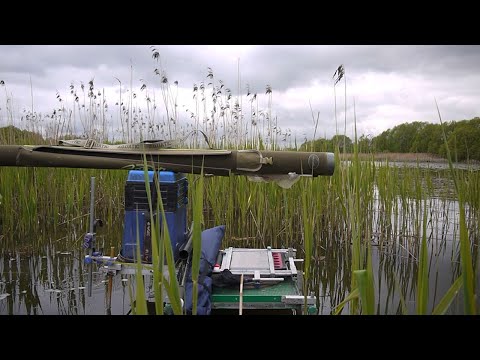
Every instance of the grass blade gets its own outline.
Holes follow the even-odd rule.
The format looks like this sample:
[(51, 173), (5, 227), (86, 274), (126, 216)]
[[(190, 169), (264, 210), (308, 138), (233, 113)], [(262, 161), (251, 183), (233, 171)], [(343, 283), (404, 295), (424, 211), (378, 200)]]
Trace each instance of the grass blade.
[(311, 261), (313, 249), (313, 220), (311, 211), (311, 207), (307, 203), (307, 195), (312, 193), (306, 189), (302, 192), (302, 216), (303, 220), (304, 240), (305, 255), (304, 264), (303, 288), (304, 296), (304, 314), (308, 314), (307, 307), (307, 298), (309, 291), (308, 287), (310, 276), (310, 271)]
[(367, 270), (357, 270), (353, 272), (357, 280), (357, 284), (362, 305), (362, 314), (369, 315), (374, 315), (374, 302), (369, 294), (373, 284), (368, 283), (370, 282), (369, 276)]
[(198, 293), (198, 281), (200, 268), (201, 246), (201, 226), (202, 222), (203, 200), (203, 185), (204, 181), (203, 172), (203, 163), (202, 165), (201, 173), (195, 188), (195, 202), (193, 208), (193, 229), (192, 240), (193, 244), (192, 265), (192, 280), (193, 284), (192, 297), (192, 314), (197, 315)]
[(462, 273), (464, 294), (464, 310), (466, 314), (471, 315), (476, 314), (474, 284), (472, 258), (468, 233), (465, 216), (464, 195), (459, 186), (458, 183), (457, 175), (453, 166), (451, 155), (445, 131), (438, 106), (437, 102), (436, 105), (442, 129), (444, 142), (446, 149), (449, 167), (454, 183), (458, 199), (460, 218), (460, 257)]
[(463, 277), (464, 276), (460, 275), (444, 296), (433, 310), (432, 315), (444, 315), (455, 297), (463, 284)]
[(399, 294), (400, 302), (400, 306), (402, 311), (402, 315), (408, 315), (408, 308), (407, 308), (404, 295), (400, 287), (398, 282), (397, 277), (394, 276), (393, 278), (395, 291)]
[(138, 218), (138, 209), (136, 215), (136, 220), (137, 224), (136, 228), (137, 232), (136, 251), (136, 292), (135, 305), (136, 311), (135, 311), (137, 315), (147, 315), (148, 313), (145, 295), (145, 290), (142, 272), (142, 267), (140, 245), (140, 240)]
[[(464, 303), (465, 313), (469, 315), (476, 315), (476, 309), (475, 302), (476, 296), (474, 292), (474, 284), (473, 271), (472, 258), (468, 233), (465, 216), (465, 210), (462, 202), (459, 207), (460, 207), (460, 254), (461, 262), (464, 293)], [(459, 204), (460, 202), (460, 195), (459, 197)]]
[(418, 267), (417, 286), (417, 298), (416, 302), (417, 310), (417, 314), (421, 315), (425, 315), (427, 311), (429, 292), (428, 265), (427, 235), (427, 204), (425, 199), (424, 203), (423, 224), (423, 230), (420, 253), (419, 263)]
[(359, 290), (357, 286), (340, 304), (338, 304), (334, 313), (334, 315), (337, 315), (341, 313), (345, 304), (354, 299), (358, 299), (359, 295)]
[[(145, 182), (150, 211), (151, 220), (152, 242), (152, 259), (154, 266), (154, 281), (155, 303), (155, 309), (158, 314), (163, 314), (163, 287), (165, 287), (174, 314), (178, 315), (182, 315), (182, 308), (177, 277), (176, 274), (172, 247), (167, 222), (163, 205), (163, 201), (160, 189), (160, 184), (158, 178), (154, 176), (155, 184), (157, 192), (157, 214), (161, 214), (161, 218), (154, 222), (151, 195), (146, 154), (144, 154), (143, 159)], [(163, 273), (164, 256), (166, 256), (168, 272), (168, 280)], [(159, 228), (160, 220), (162, 225), (160, 233), (160, 244), (157, 243), (158, 236), (157, 235)], [(163, 244), (163, 248), (159, 251), (159, 245)]]
[[(159, 252), (158, 235), (157, 231), (158, 227), (154, 218), (153, 204), (152, 200), (149, 176), (148, 170), (149, 172), (145, 153), (143, 157), (145, 187), (149, 206), (150, 221), (151, 227), (152, 254), (153, 276), (153, 281), (156, 314), (163, 315), (163, 298), (162, 279), (163, 265), (160, 261)], [(158, 182), (158, 178), (154, 177), (155, 181)], [(158, 203), (157, 205), (157, 212), (158, 214)]]
[(372, 253), (371, 244), (372, 243), (368, 242), (367, 255), (368, 256), (367, 261), (367, 290), (366, 294), (367, 296), (367, 314), (371, 315), (375, 315), (375, 291), (374, 280), (372, 260)]
[(179, 287), (175, 269), (175, 264), (173, 256), (173, 252), (166, 217), (164, 212), (163, 205), (162, 201), (160, 200), (161, 205), (162, 221), (162, 239), (164, 246), (167, 263), (168, 273), (168, 279), (164, 276), (164, 281), (165, 285), (172, 309), (175, 315), (182, 315), (182, 307), (180, 298)]
[(131, 275), (128, 279), (128, 285), (127, 285), (130, 302), (131, 312), (132, 315), (136, 315), (136, 311), (135, 300), (133, 294), (132, 286), (133, 280), (132, 282), (132, 277)]

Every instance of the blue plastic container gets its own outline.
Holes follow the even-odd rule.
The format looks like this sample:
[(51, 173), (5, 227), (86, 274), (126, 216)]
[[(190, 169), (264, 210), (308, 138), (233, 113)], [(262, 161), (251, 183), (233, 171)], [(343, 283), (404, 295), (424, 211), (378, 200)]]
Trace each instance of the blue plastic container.
[[(137, 239), (138, 238), (140, 245), (140, 257), (143, 263), (151, 263), (152, 259), (151, 250), (152, 243), (151, 234), (151, 219), (145, 183), (144, 170), (133, 170), (129, 172), (125, 188), (125, 205), (124, 228), (122, 247), (120, 254), (123, 259), (129, 261), (135, 261)], [(175, 261), (178, 259), (179, 248), (186, 242), (187, 222), (188, 184), (185, 174), (167, 171), (157, 171), (162, 199)], [(152, 210), (156, 212), (157, 192), (154, 177), (156, 172), (148, 171), (149, 181), (152, 198)], [(161, 213), (154, 213), (154, 221), (160, 220), (160, 232), (162, 232), (162, 217)]]

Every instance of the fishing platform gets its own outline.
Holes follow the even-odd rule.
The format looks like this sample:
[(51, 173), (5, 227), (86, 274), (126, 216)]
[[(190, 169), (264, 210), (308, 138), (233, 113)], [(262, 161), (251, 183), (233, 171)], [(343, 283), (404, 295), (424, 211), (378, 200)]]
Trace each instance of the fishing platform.
[[(199, 314), (223, 314), (276, 313), (299, 314), (305, 313), (305, 304), (308, 313), (314, 313), (316, 301), (315, 296), (306, 296), (303, 292), (303, 282), (302, 271), (296, 268), (298, 264), (303, 265), (303, 259), (296, 259), (296, 249), (276, 249), (269, 247), (263, 249), (226, 247), (221, 246), (225, 231), (225, 226), (221, 225), (201, 231), (201, 250), (198, 299)], [(98, 219), (93, 221), (92, 231), (85, 236), (84, 247), (92, 251), (85, 258), (85, 262), (92, 268), (93, 264), (97, 264), (107, 277), (122, 275), (138, 275), (137, 264), (141, 261), (141, 272), (147, 284), (153, 280), (151, 219), (161, 219), (161, 214), (150, 215), (144, 170), (130, 170), (125, 185), (124, 229), (120, 253), (116, 256), (107, 256), (95, 250), (96, 225), (101, 223)], [(179, 293), (186, 313), (191, 313), (192, 305), (192, 282), (191, 269), (193, 252), (192, 239), (192, 228), (187, 228), (188, 182), (185, 174), (168, 171), (148, 171), (148, 180), (151, 193), (152, 208), (156, 208), (157, 199), (162, 199), (165, 218), (170, 239), (173, 258), (175, 262), (175, 273), (179, 286)], [(151, 289), (146, 291), (147, 302), (155, 302), (155, 297)], [(171, 308), (169, 298), (164, 291), (164, 305), (167, 310)], [(162, 271), (164, 277), (168, 278), (168, 265), (164, 264)], [(160, 195), (155, 185), (156, 176), (159, 183)], [(88, 293), (91, 294), (90, 281)]]

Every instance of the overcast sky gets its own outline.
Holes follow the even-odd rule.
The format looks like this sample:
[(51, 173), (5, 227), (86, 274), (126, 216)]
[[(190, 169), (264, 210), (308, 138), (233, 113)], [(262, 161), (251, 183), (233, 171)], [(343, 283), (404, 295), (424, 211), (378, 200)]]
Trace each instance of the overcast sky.
[[(81, 45), (28, 46), (0, 45), (0, 79), (4, 84), (0, 89), (0, 127), (13, 118), (7, 114), (9, 107), (17, 126), (23, 113), (32, 109), (32, 91), (34, 112), (50, 113), (59, 106), (57, 94), (62, 98), (64, 106), (73, 107), (73, 96), (69, 85), (74, 85), (79, 96), (81, 82), (88, 88), (88, 82), (93, 79), (96, 93), (103, 90), (108, 104), (113, 122), (115, 105), (119, 100), (119, 79), (121, 83), (123, 99), (128, 98), (131, 78), (137, 106), (146, 109), (146, 97), (155, 97), (159, 113), (157, 119), (162, 120), (162, 106), (161, 77), (154, 73), (155, 69), (164, 70), (172, 91), (177, 97), (179, 123), (186, 124), (192, 121), (191, 114), (195, 109), (193, 86), (202, 82), (209, 88), (208, 68), (212, 69), (214, 85), (230, 89), (234, 99), (240, 91), (245, 122), (251, 121), (251, 101), (253, 94), (257, 94), (258, 111), (267, 112), (271, 98), (271, 113), (282, 131), (289, 131), (299, 139), (312, 138), (315, 126), (313, 119), (319, 112), (317, 136), (330, 138), (336, 132), (334, 87), (332, 76), (339, 65), (344, 64), (345, 76), (335, 87), (339, 133), (344, 130), (345, 78), (347, 97), (347, 135), (351, 136), (355, 114), (359, 134), (376, 135), (401, 123), (416, 121), (439, 122), (435, 100), (439, 106), (443, 121), (469, 119), (480, 115), (480, 46), (358, 45), (351, 46), (289, 45), (262, 46), (219, 45), (212, 46), (188, 45), (167, 46), (155, 45), (161, 57), (154, 59), (150, 45), (129, 46), (113, 45)], [(272, 88), (271, 97), (266, 94), (267, 84)], [(251, 95), (247, 96), (247, 84)], [(144, 83), (147, 89), (140, 90)]]

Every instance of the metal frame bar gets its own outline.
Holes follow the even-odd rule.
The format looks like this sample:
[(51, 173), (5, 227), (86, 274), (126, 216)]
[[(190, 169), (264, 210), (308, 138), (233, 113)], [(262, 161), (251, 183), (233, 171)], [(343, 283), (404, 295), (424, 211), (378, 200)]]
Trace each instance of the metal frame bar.
[[(270, 277), (281, 276), (297, 276), (297, 269), (295, 265), (296, 258), (295, 260), (293, 257), (296, 251), (295, 249), (273, 249), (269, 247), (265, 249), (237, 248), (230, 247), (224, 250), (224, 255), (222, 259), (221, 269), (215, 269), (214, 272), (220, 272), (226, 269), (230, 270), (233, 274), (242, 275), (240, 274), (258, 276), (257, 274)], [(231, 269), (231, 263), (235, 252), (266, 252), (269, 270), (261, 269)], [(289, 257), (289, 265), (290, 269), (284, 270), (275, 270), (272, 252), (286, 253)]]

